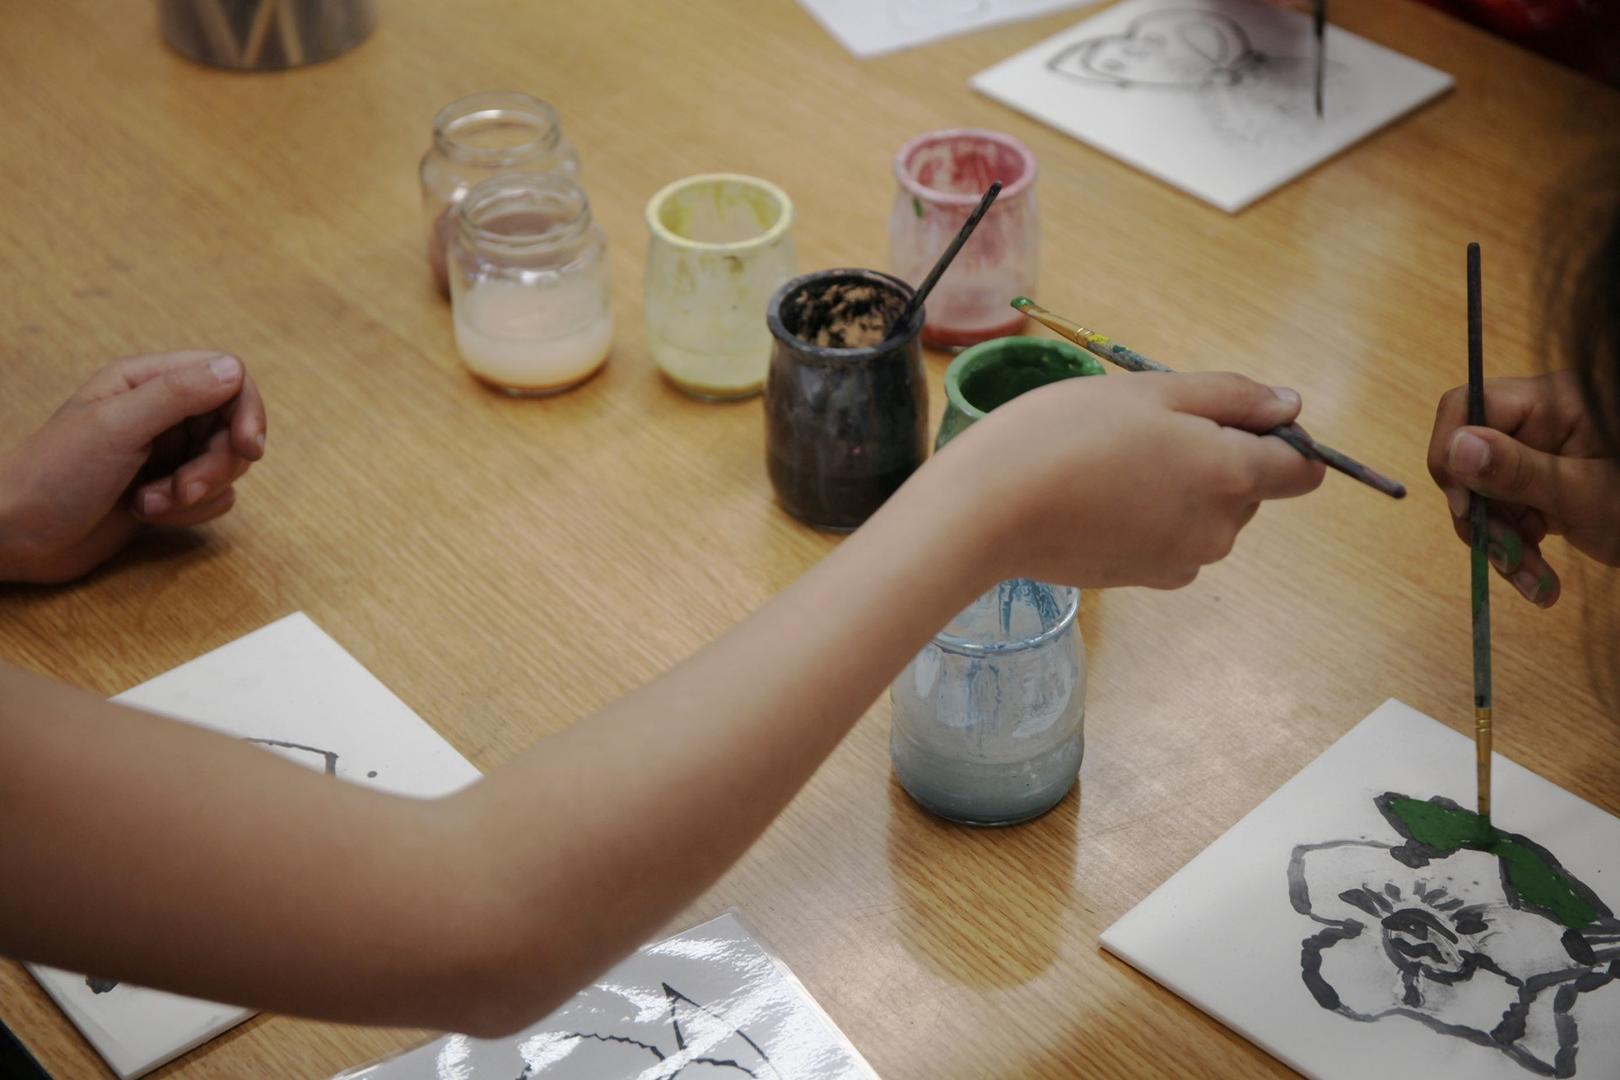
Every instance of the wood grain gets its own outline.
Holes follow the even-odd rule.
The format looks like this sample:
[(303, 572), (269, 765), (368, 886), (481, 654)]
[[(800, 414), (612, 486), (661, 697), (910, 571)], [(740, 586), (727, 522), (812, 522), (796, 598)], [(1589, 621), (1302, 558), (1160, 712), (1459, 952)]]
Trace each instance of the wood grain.
[[(1398, 504), (1336, 476), (1313, 498), (1266, 509), (1227, 561), (1175, 595), (1128, 590), (1086, 596), (1081, 623), (1091, 656), (1083, 790), (1037, 824), (989, 833), (948, 827), (923, 815), (896, 789), (887, 766), (887, 703), (879, 701), (777, 824), (672, 930), (736, 905), (886, 1077), (1286, 1075), (1286, 1068), (1097, 948), (1099, 932), (1389, 695), (1469, 730), (1468, 562), (1422, 464), (1435, 399), (1464, 376), (1463, 245), (1478, 238), (1487, 252), (1487, 349), (1494, 374), (1536, 370), (1545, 328), (1532, 291), (1541, 211), (1562, 170), (1620, 125), (1620, 95), (1403, 0), (1371, 0), (1334, 11), (1345, 27), (1455, 74), (1455, 92), (1232, 217), (969, 92), (966, 76), (1074, 22), (1064, 13), (866, 62), (853, 61), (788, 0), (535, 4), (391, 0), (371, 41), (334, 62), (284, 74), (241, 75), (196, 67), (164, 49), (149, 11), (101, 0), (8, 5), (0, 41), (1, 257), (10, 271), (0, 301), (0, 435), (16, 438), (112, 355), (193, 345), (228, 346), (247, 360), (271, 404), (269, 450), (228, 519), (197, 534), (151, 538), (77, 588), (0, 590), (0, 654), (65, 681), (113, 694), (292, 611), (303, 609), (484, 770), (679, 660), (781, 587), (838, 541), (797, 526), (771, 504), (758, 405), (691, 402), (659, 381), (645, 348), (640, 312), (643, 201), (665, 182), (694, 171), (737, 170), (774, 179), (795, 198), (801, 267), (885, 266), (890, 154), (909, 135), (943, 125), (988, 125), (1025, 139), (1041, 161), (1042, 300), (1185, 370), (1231, 368), (1301, 389), (1312, 433), (1407, 481), (1415, 494)], [(575, 393), (541, 403), (505, 400), (464, 375), (420, 252), (415, 170), (435, 110), (454, 97), (488, 87), (532, 90), (558, 106), (611, 246), (619, 332), (608, 371)], [(1608, 810), (1620, 810), (1620, 726), (1590, 688), (1578, 581), (1551, 613), (1498, 591), (1497, 749)], [(262, 1016), (162, 1071), (169, 1077), (319, 1076), (415, 1043), (423, 1033), (361, 1030)], [(60, 1077), (106, 1075), (97, 1058), (19, 966), (0, 964), (0, 1012)], [(945, 355), (929, 358), (937, 417)]]

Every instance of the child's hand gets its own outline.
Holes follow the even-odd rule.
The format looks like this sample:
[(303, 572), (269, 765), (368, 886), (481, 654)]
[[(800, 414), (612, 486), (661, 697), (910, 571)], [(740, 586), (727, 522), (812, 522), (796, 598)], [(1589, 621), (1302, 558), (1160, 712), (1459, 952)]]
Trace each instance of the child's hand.
[(123, 358), (100, 370), (30, 437), (0, 456), (0, 580), (59, 583), (84, 575), (120, 548), (142, 523), (189, 527), (228, 512), (235, 498), (231, 484), (264, 454), (266, 418), (262, 399), (238, 358), (197, 350)]
[(1466, 427), (1467, 387), (1456, 387), (1441, 397), (1428, 454), (1429, 471), (1447, 497), (1457, 534), (1468, 543), (1471, 533), (1467, 519), (1469, 490), (1489, 498), (1492, 564), (1530, 601), (1549, 607), (1559, 596), (1559, 578), (1543, 557), (1538, 544), (1550, 533), (1563, 535), (1578, 550), (1609, 565), (1620, 565), (1620, 468), (1590, 421), (1575, 374), (1568, 370), (1533, 378), (1490, 379), (1485, 382), (1486, 427)]
[(1000, 577), (1024, 576), (1080, 586), (1146, 585), (1170, 589), (1192, 582), (1201, 566), (1223, 558), (1263, 500), (1303, 495), (1321, 484), (1325, 468), (1276, 438), (1253, 434), (1292, 421), (1300, 410), (1299, 395), (1228, 374), (1132, 374), (1065, 380), (1025, 394), (978, 423), (941, 451), (965, 486), (960, 496), (982, 506), (995, 534), (988, 545)]

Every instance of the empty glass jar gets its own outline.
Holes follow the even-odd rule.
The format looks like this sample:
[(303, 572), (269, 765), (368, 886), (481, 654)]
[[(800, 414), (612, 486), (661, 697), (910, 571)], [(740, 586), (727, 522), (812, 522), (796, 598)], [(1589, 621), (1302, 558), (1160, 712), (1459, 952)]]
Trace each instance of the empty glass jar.
[(456, 342), (465, 364), (477, 378), (513, 395), (542, 395), (562, 391), (588, 379), (605, 364), (612, 340), (611, 296), (605, 237), (592, 220), (586, 194), (570, 179), (560, 175), (501, 174), (476, 184), (458, 206), (458, 228), (450, 247), (450, 281)]
[(455, 208), (476, 183), (498, 173), (556, 173), (570, 177), (578, 175), (579, 161), (575, 149), (563, 135), (555, 109), (546, 102), (524, 93), (504, 91), (473, 94), (446, 105), (433, 120), (433, 143), (422, 159), (419, 170), (429, 266), (441, 291), (448, 292), (446, 257), (449, 240), (456, 230)]
[(1008, 825), (1037, 817), (1058, 803), (1074, 785), (1082, 761), (1085, 680), (1082, 642), (1076, 621), (1080, 591), (1023, 579), (1004, 581), (965, 609), (918, 654), (891, 686), (891, 757), (897, 777), (910, 796), (929, 811), (951, 820), (976, 825)]

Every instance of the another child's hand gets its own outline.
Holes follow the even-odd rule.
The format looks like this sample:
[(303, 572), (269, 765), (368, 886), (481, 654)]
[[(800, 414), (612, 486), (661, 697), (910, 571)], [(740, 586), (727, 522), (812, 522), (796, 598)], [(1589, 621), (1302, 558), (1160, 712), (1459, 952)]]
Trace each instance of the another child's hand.
[(1566, 370), (1538, 377), (1487, 380), (1485, 385), (1486, 427), (1466, 427), (1467, 387), (1456, 387), (1441, 397), (1428, 454), (1429, 471), (1448, 499), (1457, 536), (1469, 542), (1468, 493), (1473, 490), (1489, 498), (1492, 564), (1528, 599), (1545, 607), (1557, 601), (1560, 588), (1558, 576), (1542, 555), (1539, 544), (1549, 534), (1562, 534), (1575, 549), (1610, 565), (1620, 565), (1620, 468), (1591, 423), (1575, 374)]
[(1223, 558), (1263, 500), (1303, 495), (1320, 485), (1325, 469), (1279, 439), (1255, 434), (1294, 420), (1300, 409), (1299, 395), (1228, 374), (1131, 374), (1066, 380), (1020, 396), (968, 430), (943, 451), (965, 488), (961, 496), (978, 502), (995, 533), (989, 546), (1000, 577), (1023, 576), (1082, 586), (1144, 585), (1172, 589), (1192, 582), (1201, 567)]
[(124, 545), (141, 524), (188, 526), (208, 521), (228, 511), (234, 502), (233, 482), (264, 454), (266, 417), (262, 399), (238, 358), (198, 350), (123, 358), (99, 371), (32, 435), (0, 455), (0, 580), (61, 583), (84, 575)]

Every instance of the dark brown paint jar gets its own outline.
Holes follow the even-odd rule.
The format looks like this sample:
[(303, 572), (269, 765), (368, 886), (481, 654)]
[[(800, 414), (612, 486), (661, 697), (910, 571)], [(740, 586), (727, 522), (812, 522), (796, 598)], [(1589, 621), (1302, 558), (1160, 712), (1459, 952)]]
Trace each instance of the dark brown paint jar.
[(926, 313), (920, 309), (892, 336), (884, 333), (913, 294), (910, 285), (890, 275), (863, 269), (832, 269), (798, 277), (781, 286), (769, 301), (766, 318), (774, 340), (764, 393), (768, 472), (779, 502), (793, 517), (819, 528), (846, 532), (860, 526), (924, 462), (927, 451), (927, 389), (919, 337)]

